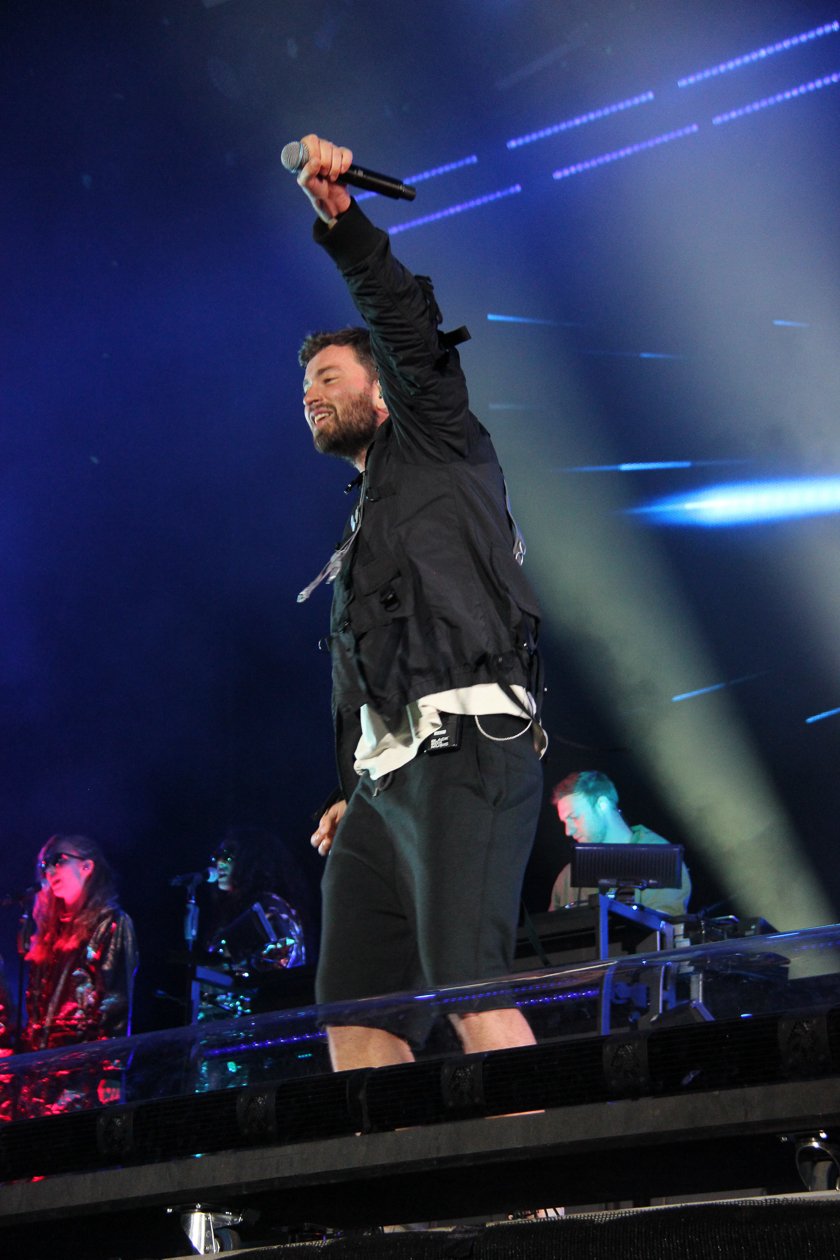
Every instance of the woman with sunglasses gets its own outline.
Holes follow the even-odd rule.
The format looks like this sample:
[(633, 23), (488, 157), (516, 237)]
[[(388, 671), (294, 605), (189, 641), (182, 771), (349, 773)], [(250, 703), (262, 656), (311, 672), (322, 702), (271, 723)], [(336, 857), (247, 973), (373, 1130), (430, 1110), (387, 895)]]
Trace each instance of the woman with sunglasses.
[[(22, 1033), (20, 1050), (26, 1053), (129, 1035), (133, 984), (138, 958), (133, 922), (117, 903), (113, 873), (99, 845), (88, 837), (55, 835), (40, 849), (36, 870), (41, 885), (33, 906), (35, 931), (26, 954), (29, 970), (26, 997), (27, 1021)], [(112, 1064), (92, 1082), (83, 1072), (53, 1072), (28, 1080), (24, 1110), (27, 1115), (73, 1110), (116, 1100), (119, 1096), (120, 1064)]]

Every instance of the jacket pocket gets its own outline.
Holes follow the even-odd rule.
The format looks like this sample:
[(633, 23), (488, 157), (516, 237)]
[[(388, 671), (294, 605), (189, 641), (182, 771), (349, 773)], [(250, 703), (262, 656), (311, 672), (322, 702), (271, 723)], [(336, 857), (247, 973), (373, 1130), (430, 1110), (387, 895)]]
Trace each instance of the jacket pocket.
[(354, 567), (351, 578), (353, 595), (349, 605), (349, 619), (356, 635), (362, 635), (372, 629), (411, 616), (414, 606), (413, 593), (411, 583), (396, 557), (390, 555)]

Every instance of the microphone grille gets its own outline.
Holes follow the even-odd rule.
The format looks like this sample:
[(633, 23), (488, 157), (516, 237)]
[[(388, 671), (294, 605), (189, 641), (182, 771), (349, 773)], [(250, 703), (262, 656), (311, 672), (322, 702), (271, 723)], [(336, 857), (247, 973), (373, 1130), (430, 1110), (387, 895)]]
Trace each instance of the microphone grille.
[(293, 141), (285, 145), (281, 152), (281, 164), (289, 172), (296, 173), (300, 171), (309, 159), (309, 153), (306, 145), (299, 141)]

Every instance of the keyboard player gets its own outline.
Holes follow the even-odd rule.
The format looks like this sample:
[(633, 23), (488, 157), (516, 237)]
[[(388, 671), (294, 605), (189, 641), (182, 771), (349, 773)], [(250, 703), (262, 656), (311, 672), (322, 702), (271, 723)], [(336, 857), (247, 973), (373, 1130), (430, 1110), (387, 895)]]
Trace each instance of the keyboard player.
[[(587, 770), (569, 774), (556, 785), (552, 794), (552, 802), (567, 836), (576, 843), (611, 844), (668, 844), (665, 839), (643, 825), (628, 826), (618, 806), (618, 792), (612, 781), (602, 772)], [(683, 864), (681, 888), (649, 888), (637, 891), (636, 904), (665, 914), (679, 916), (686, 913), (691, 892), (691, 881), (687, 867)], [(567, 864), (559, 873), (552, 889), (549, 910), (561, 910), (571, 905), (587, 902), (590, 895), (598, 892), (597, 888), (574, 887), (571, 883), (571, 865)]]

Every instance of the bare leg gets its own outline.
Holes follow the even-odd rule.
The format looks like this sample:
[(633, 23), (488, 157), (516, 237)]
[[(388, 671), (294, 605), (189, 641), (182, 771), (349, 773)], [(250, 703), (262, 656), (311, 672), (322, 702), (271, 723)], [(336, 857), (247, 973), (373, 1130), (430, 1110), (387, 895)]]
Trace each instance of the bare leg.
[(402, 1039), (381, 1029), (358, 1026), (333, 1026), (326, 1028), (333, 1070), (340, 1071), (364, 1067), (379, 1067), (414, 1061), (414, 1057), (408, 1043)]
[[(472, 1012), (450, 1018), (461, 1041), (463, 1050), (467, 1054), (493, 1050), (535, 1045), (536, 1039), (526, 1019), (517, 1008), (507, 1008), (483, 1012)], [(539, 1114), (530, 1111), (510, 1114)]]
[(536, 1044), (533, 1032), (519, 1009), (514, 1007), (480, 1012), (473, 1012), (451, 1017), (465, 1053), (474, 1053), (491, 1050), (511, 1048)]

